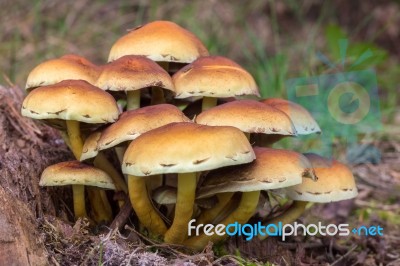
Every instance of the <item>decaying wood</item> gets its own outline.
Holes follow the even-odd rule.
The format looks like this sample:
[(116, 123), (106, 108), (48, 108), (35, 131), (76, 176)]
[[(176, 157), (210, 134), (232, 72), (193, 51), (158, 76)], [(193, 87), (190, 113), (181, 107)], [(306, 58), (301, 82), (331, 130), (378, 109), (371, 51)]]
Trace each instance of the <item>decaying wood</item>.
[[(18, 88), (5, 88), (0, 86), (0, 265), (43, 265), (47, 263), (47, 255), (39, 234), (36, 219), (42, 217), (44, 213), (60, 216), (67, 216), (64, 200), (68, 200), (69, 193), (67, 189), (50, 190), (39, 188), (38, 184), (41, 172), (49, 165), (67, 159), (70, 155), (56, 131), (48, 127), (21, 116), (19, 111), (24, 93)], [(57, 195), (65, 195), (62, 200)]]
[(24, 202), (22, 202), (9, 195), (0, 186), (0, 265), (47, 265), (47, 254), (39, 234), (35, 228), (37, 227), (35, 218)]

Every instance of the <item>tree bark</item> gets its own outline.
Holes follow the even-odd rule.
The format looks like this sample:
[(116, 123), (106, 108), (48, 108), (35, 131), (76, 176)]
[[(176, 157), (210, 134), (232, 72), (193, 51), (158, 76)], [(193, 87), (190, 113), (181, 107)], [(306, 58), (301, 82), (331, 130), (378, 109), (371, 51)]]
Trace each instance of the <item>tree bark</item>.
[(18, 88), (5, 88), (0, 85), (0, 265), (48, 265), (47, 252), (41, 238), (41, 234), (38, 229), (37, 218), (41, 218), (45, 214), (61, 217), (66, 217), (70, 214), (66, 207), (71, 197), (70, 191), (62, 188), (54, 190), (41, 189), (38, 185), (41, 173), (46, 166), (68, 159), (72, 157), (66, 148), (57, 131), (42, 124), (37, 123), (21, 116), (20, 111), (24, 93)]

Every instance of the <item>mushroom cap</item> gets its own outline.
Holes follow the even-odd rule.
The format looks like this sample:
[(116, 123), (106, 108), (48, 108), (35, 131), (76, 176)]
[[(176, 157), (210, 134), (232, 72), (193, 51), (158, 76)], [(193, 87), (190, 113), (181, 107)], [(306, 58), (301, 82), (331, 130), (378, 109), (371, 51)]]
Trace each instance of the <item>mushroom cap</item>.
[(97, 146), (102, 133), (99, 131), (95, 132), (94, 132), (87, 137), (85, 141), (82, 149), (82, 153), (80, 159), (81, 162), (90, 158), (96, 157), (99, 152), (99, 150)]
[(328, 159), (315, 154), (305, 154), (313, 166), (315, 173), (319, 180), (315, 181), (304, 179), (302, 183), (286, 189), (285, 190), (289, 198), (294, 200), (316, 202), (330, 202), (343, 200), (353, 198), (358, 194), (357, 189), (353, 175), (349, 168), (345, 165), (335, 160)]
[(127, 111), (121, 114), (118, 120), (101, 132), (94, 132), (87, 138), (84, 144), (80, 161), (95, 157), (100, 150), (111, 148), (126, 141), (130, 141), (135, 139), (143, 133), (170, 123), (177, 122), (191, 122), (191, 120), (184, 115), (177, 107), (169, 104), (158, 104), (160, 105), (149, 106), (138, 109)]
[(152, 199), (157, 203), (161, 205), (174, 204), (176, 204), (177, 196), (177, 188), (169, 186), (164, 186), (157, 188), (152, 194)]
[(96, 83), (100, 70), (100, 68), (89, 61), (83, 57), (76, 55), (72, 54), (68, 54), (56, 59), (52, 59), (44, 62), (36, 66), (29, 74), (25, 88), (27, 90), (37, 87), (41, 86), (52, 85), (57, 83), (63, 80), (84, 80), (92, 84)]
[(192, 63), (184, 67), (176, 73), (172, 77), (175, 86), (176, 98), (186, 98), (196, 96), (219, 97), (219, 98), (239, 96), (242, 95), (254, 95), (259, 96), (259, 91), (254, 79), (249, 73), (238, 64), (227, 58), (219, 56), (209, 56), (205, 57), (201, 57)]
[(250, 144), (244, 134), (239, 130), (233, 127), (213, 127), (200, 125), (193, 123), (172, 123), (147, 132), (132, 141), (125, 153), (122, 166), (123, 173), (138, 176), (143, 176), (167, 173), (183, 173), (204, 171), (231, 165), (241, 164), (250, 162), (254, 160), (255, 156)]
[(112, 96), (106, 92), (82, 80), (65, 80), (53, 85), (44, 86), (36, 89), (29, 93), (23, 102), (21, 112), (23, 116), (29, 117), (35, 119), (52, 119), (73, 120), (88, 123), (106, 123), (113, 122), (118, 118), (119, 112), (117, 104)]
[(243, 192), (263, 190), (276, 189), (295, 185), (302, 183), (302, 177), (308, 177), (315, 178), (311, 164), (305, 156), (299, 153), (293, 151), (277, 149), (254, 147), (254, 151), (256, 156), (256, 160), (249, 164), (227, 167), (209, 172), (206, 177), (200, 188), (198, 197), (201, 198), (219, 193), (230, 192)]
[[(157, 203), (161, 205), (176, 204), (177, 198), (177, 189), (176, 187), (166, 186), (156, 188), (152, 194), (152, 199)], [(196, 198), (194, 203), (200, 207), (207, 209), (212, 208), (218, 201), (216, 197), (210, 197), (206, 198)]]
[(95, 85), (104, 90), (119, 91), (132, 91), (154, 86), (160, 87), (172, 91), (174, 91), (172, 80), (169, 74), (163, 68), (153, 61), (143, 56), (131, 55), (127, 55), (103, 66), (102, 71)]
[(260, 101), (263, 103), (278, 109), (288, 115), (290, 119), (291, 119), (298, 134), (303, 135), (314, 133), (320, 133), (321, 130), (318, 124), (309, 112), (302, 106), (298, 104), (284, 99), (276, 98), (267, 99)]
[(289, 117), (283, 112), (277, 109), (254, 100), (241, 100), (239, 101), (233, 101), (209, 109), (201, 113), (196, 117), (195, 122), (199, 124), (214, 126), (234, 126), (244, 132), (251, 133), (277, 134), (284, 135), (296, 135), (296, 131)]
[(145, 25), (137, 27), (125, 35), (115, 42), (111, 49), (108, 60), (109, 62), (117, 59), (125, 55), (143, 55), (154, 61), (161, 62), (170, 62), (189, 63), (201, 56), (208, 56), (208, 51), (199, 39), (194, 34), (172, 22), (166, 21), (155, 21)]
[(99, 169), (89, 165), (84, 164), (78, 161), (69, 161), (55, 164), (48, 167), (43, 171), (39, 184), (41, 186), (56, 186), (75, 185), (79, 185), (94, 186), (107, 189), (114, 189), (115, 191), (115, 186), (111, 178), (107, 173)]
[(184, 115), (178, 108), (170, 104), (158, 104), (160, 105), (149, 106), (134, 110), (127, 111), (122, 113), (118, 121), (106, 128), (102, 133), (97, 145), (98, 150), (104, 150), (115, 146), (123, 142), (133, 140), (140, 136), (142, 134), (153, 129), (175, 122), (191, 122), (191, 120)]

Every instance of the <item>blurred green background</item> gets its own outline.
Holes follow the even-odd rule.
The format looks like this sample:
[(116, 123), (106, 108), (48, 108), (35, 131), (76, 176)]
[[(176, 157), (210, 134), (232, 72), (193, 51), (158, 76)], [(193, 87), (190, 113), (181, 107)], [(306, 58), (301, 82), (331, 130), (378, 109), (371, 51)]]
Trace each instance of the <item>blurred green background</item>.
[[(29, 71), (42, 61), (69, 53), (79, 54), (98, 64), (105, 63), (112, 44), (129, 29), (152, 20), (171, 20), (194, 32), (205, 44), (212, 54), (226, 56), (238, 62), (253, 74), (262, 92), (263, 97), (281, 96), (285, 97), (285, 79), (361, 69), (373, 68), (377, 71), (383, 119), (384, 124), (400, 124), (399, 104), (400, 80), (400, 66), (398, 60), (400, 56), (400, 1), (297, 1), (293, 0), (275, 1), (264, 1), (260, 0), (248, 1), (209, 0), (199, 1), (124, 1), (87, 0), (73, 1), (50, 0), (38, 1), (16, 0), (14, 1), (0, 1), (0, 39), (0, 84), (15, 84), (23, 88)], [(338, 40), (348, 38), (349, 46), (344, 68), (331, 69), (320, 61), (316, 55), (321, 51), (333, 64), (341, 61)], [(366, 61), (355, 68), (347, 68), (353, 63), (367, 50), (374, 52)]]

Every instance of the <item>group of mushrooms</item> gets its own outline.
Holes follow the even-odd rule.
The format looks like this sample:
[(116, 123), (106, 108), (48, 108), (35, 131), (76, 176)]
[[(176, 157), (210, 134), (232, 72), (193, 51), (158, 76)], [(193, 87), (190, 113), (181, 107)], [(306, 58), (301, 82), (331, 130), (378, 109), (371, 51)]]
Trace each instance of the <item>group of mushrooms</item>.
[[(307, 110), (295, 103), (278, 98), (259, 100), (259, 91), (253, 77), (243, 68), (228, 58), (210, 55), (200, 40), (192, 33), (172, 22), (155, 21), (131, 30), (113, 44), (107, 64), (97, 66), (79, 55), (67, 55), (41, 63), (30, 72), (26, 85), (27, 95), (22, 105), (22, 115), (42, 121), (58, 129), (75, 157), (75, 161), (63, 162), (47, 167), (41, 177), (40, 186), (57, 186), (72, 185), (75, 218), (86, 217), (92, 224), (109, 223), (128, 198), (142, 228), (151, 236), (169, 243), (182, 244), (201, 251), (209, 241), (218, 242), (227, 236), (207, 236), (203, 234), (188, 238), (188, 222), (194, 218), (198, 224), (213, 224), (246, 223), (254, 214), (263, 191), (280, 189), (293, 203), (287, 210), (266, 223), (291, 223), (301, 215), (307, 202), (330, 202), (356, 197), (357, 191), (352, 173), (343, 163), (314, 154), (304, 154), (270, 147), (284, 137), (295, 137), (302, 134), (320, 133), (320, 128)], [(114, 197), (122, 193), (130, 197)]]

